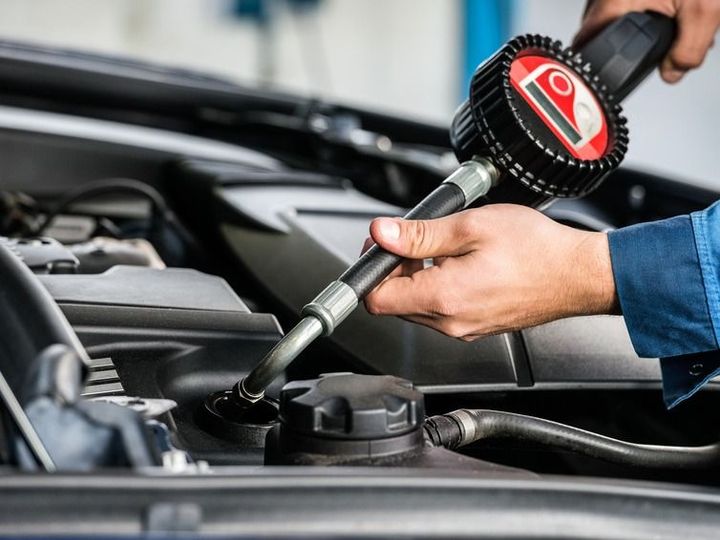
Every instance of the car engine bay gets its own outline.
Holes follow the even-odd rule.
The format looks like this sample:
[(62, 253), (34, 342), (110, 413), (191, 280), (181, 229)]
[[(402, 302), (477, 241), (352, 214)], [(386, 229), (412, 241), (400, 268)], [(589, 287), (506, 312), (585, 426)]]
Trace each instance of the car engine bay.
[[(234, 411), (227, 394), (296, 321), (303, 304), (358, 257), (371, 218), (404, 213), (457, 165), (444, 129), (318, 101), (257, 93), (208, 77), (124, 61), (3, 43), (0, 49), (0, 272), (2, 276), (0, 370), (5, 380), (1, 464), (22, 470), (93, 471), (111, 467), (139, 470), (158, 467), (170, 474), (202, 474), (222, 467), (333, 466), (450, 469), (486, 478), (534, 478), (550, 475), (648, 480), (715, 485), (720, 451), (715, 445), (718, 385), (712, 382), (692, 399), (669, 411), (663, 406), (659, 363), (635, 355), (621, 316), (580, 317), (467, 343), (395, 318), (374, 317), (359, 308), (335, 334), (310, 346), (252, 411)], [(600, 231), (701, 209), (719, 194), (623, 167), (586, 199), (558, 201), (544, 211), (555, 219), (580, 228)]]

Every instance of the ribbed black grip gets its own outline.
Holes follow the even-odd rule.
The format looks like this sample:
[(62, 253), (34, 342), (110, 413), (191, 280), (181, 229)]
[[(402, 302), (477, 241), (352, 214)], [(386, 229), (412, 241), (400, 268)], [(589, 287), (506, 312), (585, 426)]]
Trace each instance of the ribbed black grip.
[[(352, 288), (360, 300), (372, 290), (402, 262), (402, 257), (388, 252), (376, 245), (366, 252), (349, 268), (339, 277), (339, 281), (343, 282)], [(461, 189), (453, 183), (443, 183), (404, 216), (405, 219), (432, 219), (450, 215), (464, 208), (465, 204), (465, 196)]]

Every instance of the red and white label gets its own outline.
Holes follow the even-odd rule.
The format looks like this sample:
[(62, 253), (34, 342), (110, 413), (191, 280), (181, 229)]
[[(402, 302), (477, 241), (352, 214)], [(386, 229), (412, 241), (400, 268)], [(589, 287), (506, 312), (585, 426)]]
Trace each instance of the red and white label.
[(608, 129), (604, 113), (597, 99), (581, 78), (558, 61), (538, 55), (529, 55), (516, 58), (511, 65), (510, 74), (511, 83), (538, 116), (574, 157), (586, 160), (598, 159), (604, 155), (608, 145)]

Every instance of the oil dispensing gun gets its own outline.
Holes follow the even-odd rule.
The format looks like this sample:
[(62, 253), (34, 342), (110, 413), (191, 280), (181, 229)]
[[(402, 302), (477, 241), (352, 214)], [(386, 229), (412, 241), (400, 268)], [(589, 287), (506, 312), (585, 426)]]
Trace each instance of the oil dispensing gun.
[[(563, 48), (560, 42), (537, 35), (524, 35), (511, 40), (477, 68), (471, 80), (469, 97), (456, 112), (450, 131), (452, 145), (461, 166), (406, 215), (404, 219), (431, 219), (446, 216), (467, 208), (483, 197), (489, 202), (512, 202), (537, 207), (555, 197), (580, 197), (594, 190), (609, 172), (618, 167), (627, 151), (628, 131), (619, 104), (658, 64), (668, 51), (675, 35), (675, 22), (659, 13), (629, 13), (614, 22), (578, 51)], [(232, 393), (238, 407), (247, 407), (263, 398), (266, 388), (316, 338), (329, 335), (358, 306), (359, 302), (401, 263), (402, 258), (375, 245), (301, 310), (303, 319), (284, 336), (249, 374), (235, 385)]]

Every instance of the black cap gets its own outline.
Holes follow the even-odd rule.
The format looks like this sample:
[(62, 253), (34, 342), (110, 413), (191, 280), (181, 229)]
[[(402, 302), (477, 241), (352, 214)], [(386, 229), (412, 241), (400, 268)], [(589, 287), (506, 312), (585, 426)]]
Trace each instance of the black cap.
[[(491, 202), (514, 202), (537, 205), (552, 197), (575, 197), (585, 195), (599, 185), (605, 175), (620, 164), (627, 150), (628, 134), (620, 107), (614, 103), (599, 79), (592, 74), (580, 55), (548, 38), (536, 35), (526, 35), (511, 40), (492, 57), (478, 67), (472, 78), (469, 98), (458, 110), (453, 121), (450, 134), (455, 153), (460, 161), (466, 161), (476, 155), (490, 157), (504, 173), (503, 181), (490, 194)], [(545, 92), (549, 73), (562, 87), (556, 97)], [(602, 132), (591, 131), (600, 122)]]
[(280, 418), (282, 425), (297, 433), (315, 437), (348, 440), (372, 440), (396, 437), (418, 430), (424, 419), (424, 406), (423, 395), (413, 388), (412, 382), (392, 376), (375, 376), (344, 373), (334, 373), (322, 376), (318, 379), (287, 383), (282, 390), (280, 400)]

